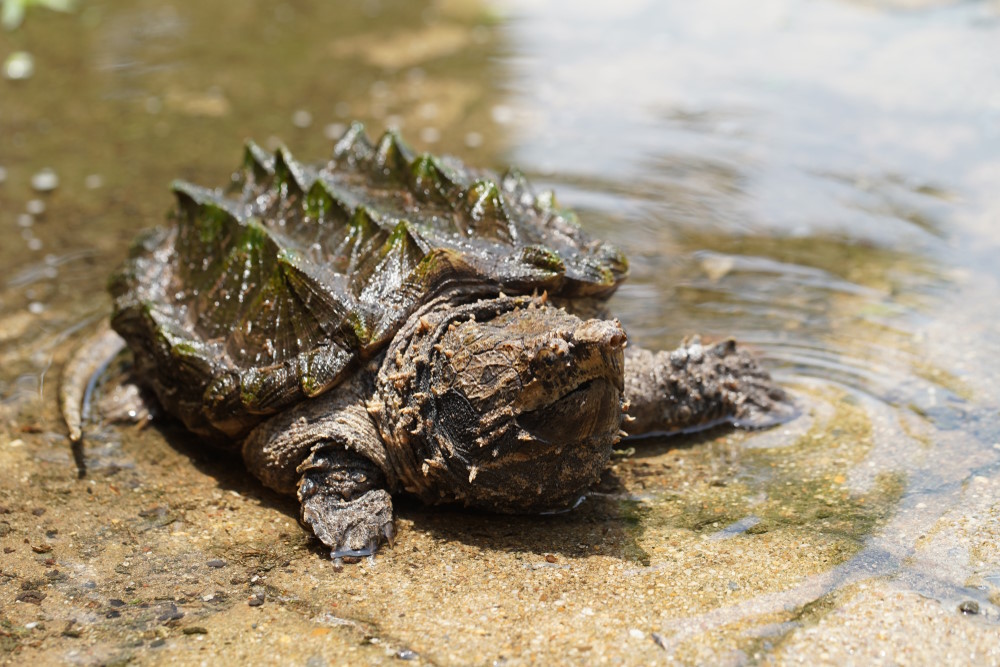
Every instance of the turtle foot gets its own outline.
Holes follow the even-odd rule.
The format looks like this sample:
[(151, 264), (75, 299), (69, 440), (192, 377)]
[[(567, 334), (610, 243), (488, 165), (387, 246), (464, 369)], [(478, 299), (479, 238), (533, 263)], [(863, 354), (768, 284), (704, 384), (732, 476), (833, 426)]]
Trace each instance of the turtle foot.
[(297, 492), (301, 503), (300, 517), (302, 521), (331, 552), (331, 558), (372, 556), (382, 543), (394, 544), (395, 535), (391, 495), (381, 486), (382, 476), (373, 463), (342, 450), (313, 452), (299, 470), (302, 475)]

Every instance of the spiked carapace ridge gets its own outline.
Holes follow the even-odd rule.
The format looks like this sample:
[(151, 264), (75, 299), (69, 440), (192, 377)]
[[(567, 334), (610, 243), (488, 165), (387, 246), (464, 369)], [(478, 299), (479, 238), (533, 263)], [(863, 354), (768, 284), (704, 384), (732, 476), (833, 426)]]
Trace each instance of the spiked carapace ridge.
[(624, 277), (628, 267), (620, 250), (583, 234), (571, 213), (556, 207), (551, 196), (536, 196), (520, 172), (510, 171), (501, 176), (465, 167), (455, 159), (416, 153), (391, 131), (373, 143), (355, 123), (335, 146), (331, 161), (317, 166), (301, 165), (283, 148), (272, 155), (250, 142), (228, 193), (180, 182), (173, 185), (178, 201), (173, 226), (148, 235), (137, 244), (122, 270), (112, 280), (115, 328), (135, 350), (138, 371), (154, 383), (160, 399), (194, 431), (217, 440), (240, 438), (262, 417), (335, 386), (349, 370), (384, 347), (411, 312), (430, 299), (453, 291), (461, 300), (499, 291), (522, 294), (541, 289), (560, 296), (608, 296)]

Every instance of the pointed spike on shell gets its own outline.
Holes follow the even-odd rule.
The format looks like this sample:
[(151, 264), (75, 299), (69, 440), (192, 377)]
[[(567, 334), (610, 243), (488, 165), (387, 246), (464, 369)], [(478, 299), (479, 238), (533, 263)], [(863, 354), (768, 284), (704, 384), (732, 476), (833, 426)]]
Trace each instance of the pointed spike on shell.
[(223, 196), (219, 191), (194, 185), (184, 181), (176, 180), (170, 184), (181, 208), (190, 215), (200, 217), (223, 215), (241, 224), (246, 220), (245, 212), (232, 200)]
[(558, 205), (555, 194), (553, 190), (545, 190), (537, 195), (535, 198), (535, 205), (537, 209), (544, 212), (547, 211), (551, 211), (558, 208)]
[(523, 206), (529, 206), (535, 203), (536, 198), (530, 184), (524, 174), (518, 168), (510, 167), (502, 176), (500, 182), (500, 186), (505, 193), (514, 201)]
[(274, 166), (274, 174), (279, 185), (287, 187), (289, 193), (295, 192), (300, 195), (308, 191), (313, 183), (314, 179), (300, 162), (296, 161), (288, 149), (283, 146), (275, 153)]
[(343, 367), (336, 363), (336, 356), (337, 348), (335, 344), (332, 349), (327, 346), (298, 355), (299, 384), (303, 394), (307, 397), (312, 398), (321, 394), (331, 387), (337, 380)]
[(305, 197), (304, 208), (307, 215), (315, 220), (324, 220), (329, 216), (334, 206), (334, 199), (322, 182), (318, 180), (313, 183)]
[(474, 220), (479, 221), (486, 219), (501, 219), (509, 223), (509, 217), (506, 211), (497, 184), (486, 179), (475, 181), (466, 193), (465, 197), (469, 212)]
[(517, 237), (517, 231), (508, 213), (504, 200), (496, 183), (483, 179), (474, 182), (465, 195), (465, 205), (472, 222), (468, 233), (483, 237), (496, 239), (508, 243), (513, 243)]
[(350, 226), (362, 231), (365, 236), (376, 233), (380, 227), (379, 220), (368, 206), (361, 205), (356, 208), (349, 222)]
[(338, 182), (329, 175), (321, 171), (317, 175), (316, 182), (313, 187), (321, 186), (334, 203), (342, 212), (345, 219), (350, 219), (354, 214), (360, 202), (358, 195), (349, 188)]
[(247, 140), (245, 144), (243, 165), (243, 169), (253, 175), (255, 181), (259, 182), (274, 174), (274, 157), (252, 140)]
[(306, 214), (318, 220), (323, 219), (335, 219), (341, 222), (349, 222), (356, 212), (356, 207), (346, 200), (344, 191), (338, 191), (335, 185), (318, 176), (313, 182), (305, 198), (305, 208)]
[(398, 249), (410, 245), (419, 251), (422, 257), (425, 253), (424, 245), (421, 241), (412, 231), (410, 222), (406, 220), (400, 220), (394, 227), (386, 243), (389, 248), (394, 248)]
[(174, 180), (171, 184), (171, 189), (175, 195), (180, 209), (192, 215), (199, 207), (204, 199), (200, 195), (202, 188), (180, 180)]
[(372, 165), (373, 170), (384, 176), (402, 176), (407, 173), (414, 160), (415, 153), (402, 139), (396, 130), (390, 129), (384, 133), (375, 147)]
[(362, 123), (354, 121), (334, 146), (333, 155), (334, 160), (346, 159), (355, 162), (370, 158), (373, 150), (373, 146)]
[(420, 197), (438, 197), (448, 202), (447, 192), (455, 185), (453, 180), (436, 157), (428, 153), (423, 153), (413, 161), (411, 167), (411, 190)]

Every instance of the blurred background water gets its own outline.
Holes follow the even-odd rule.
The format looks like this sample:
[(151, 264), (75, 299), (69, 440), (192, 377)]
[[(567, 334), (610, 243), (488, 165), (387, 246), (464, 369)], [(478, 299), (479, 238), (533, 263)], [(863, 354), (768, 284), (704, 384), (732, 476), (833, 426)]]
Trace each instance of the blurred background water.
[[(22, 50), (33, 57), (31, 76), (8, 59), (0, 98), (0, 401), (11, 415), (53, 403), (58, 350), (109, 308), (102, 286), (136, 231), (161, 223), (171, 204), (167, 184), (174, 178), (221, 185), (239, 160), (243, 139), (289, 146), (301, 159), (321, 159), (351, 119), (363, 120), (373, 134), (395, 126), (417, 147), (499, 169), (513, 163), (579, 213), (583, 227), (622, 246), (633, 261), (631, 276), (611, 304), (635, 341), (668, 348), (690, 334), (744, 340), (795, 393), (805, 415), (791, 426), (742, 438), (724, 475), (738, 493), (725, 501), (737, 535), (758, 525), (844, 537), (851, 545), (811, 580), (788, 587), (790, 598), (713, 612), (698, 622), (711, 624), (823, 595), (862, 577), (878, 576), (949, 605), (974, 599), (984, 620), (998, 620), (1000, 560), (995, 544), (1000, 465), (1000, 261), (1000, 3), (993, 1), (738, 0), (577, 2), (498, 0), (195, 3), (82, 1), (71, 14), (30, 7), (20, 29), (0, 34), (0, 60)], [(669, 483), (635, 499), (647, 505), (648, 533), (684, 522)], [(775, 480), (798, 489), (822, 481), (824, 491), (803, 501), (782, 497)]]

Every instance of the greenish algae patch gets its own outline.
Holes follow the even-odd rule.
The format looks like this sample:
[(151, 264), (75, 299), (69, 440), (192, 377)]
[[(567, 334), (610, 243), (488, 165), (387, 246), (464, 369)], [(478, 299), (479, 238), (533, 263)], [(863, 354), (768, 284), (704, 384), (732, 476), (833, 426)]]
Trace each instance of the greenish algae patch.
[(974, 393), (971, 388), (956, 375), (940, 367), (915, 359), (911, 365), (910, 369), (913, 374), (945, 389), (951, 392), (963, 400), (968, 401), (974, 400)]
[(24, 631), (16, 629), (12, 623), (4, 617), (0, 619), (0, 655), (12, 653), (19, 644), (25, 634)]
[(620, 516), (624, 523), (624, 531), (629, 539), (623, 540), (622, 555), (627, 561), (643, 565), (647, 567), (651, 565), (651, 555), (639, 545), (639, 539), (642, 534), (643, 524), (650, 514), (650, 508), (644, 504), (631, 499), (622, 500), (619, 508)]
[[(728, 529), (728, 535), (751, 539), (764, 533), (807, 534), (824, 539), (832, 565), (845, 561), (861, 548), (866, 537), (891, 516), (904, 490), (902, 473), (880, 473), (867, 485), (849, 483), (853, 469), (865, 461), (872, 447), (872, 424), (864, 409), (842, 396), (828, 399), (835, 408), (828, 420), (819, 421), (791, 445), (756, 449), (743, 449), (747, 436), (735, 433), (726, 437), (724, 446), (705, 446), (667, 452), (681, 465), (670, 465), (683, 476), (674, 482), (676, 488), (655, 493), (642, 512), (635, 508), (624, 516), (641, 517), (644, 529), (689, 531), (709, 535)], [(722, 470), (710, 458), (730, 459)]]
[[(858, 554), (872, 535), (893, 516), (906, 484), (902, 473), (869, 474), (868, 464), (874, 445), (873, 422), (865, 407), (837, 389), (815, 393), (815, 403), (830, 407), (827, 413), (813, 415), (814, 422), (796, 436), (791, 428), (784, 437), (756, 440), (756, 435), (723, 430), (666, 440), (659, 447), (636, 446), (638, 454), (616, 465), (630, 498), (620, 502), (619, 519), (636, 546), (623, 545), (621, 557), (646, 565), (649, 578), (657, 579), (670, 572), (671, 589), (662, 602), (669, 619), (680, 609), (685, 610), (675, 624), (668, 620), (662, 627), (670, 655), (683, 663), (698, 664), (727, 653), (751, 663), (767, 655), (800, 628), (817, 624), (842, 602), (845, 588), (811, 594), (808, 587), (821, 585), (818, 578)], [(701, 615), (697, 632), (682, 619), (693, 611)], [(769, 595), (780, 596), (776, 602), (750, 607), (743, 605)], [(631, 551), (648, 555), (648, 561), (630, 557)], [(641, 453), (654, 449), (648, 458)]]
[(219, 240), (223, 232), (232, 223), (232, 217), (228, 212), (216, 206), (210, 205), (203, 205), (198, 212), (195, 220), (198, 236), (201, 242), (206, 245), (214, 243)]
[(829, 613), (835, 610), (844, 598), (853, 594), (854, 586), (827, 593), (799, 607), (743, 618), (738, 621), (722, 625), (692, 641), (686, 642), (680, 645), (675, 656), (685, 664), (704, 664), (706, 647), (719, 653), (742, 654), (742, 664), (760, 664), (765, 657), (771, 654), (799, 629), (815, 625)]

